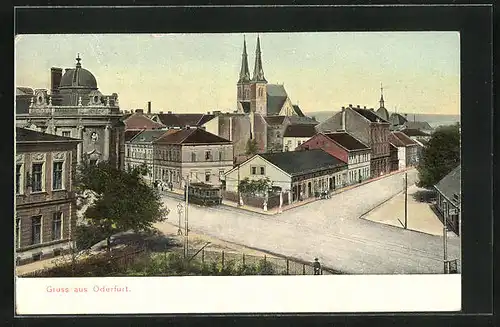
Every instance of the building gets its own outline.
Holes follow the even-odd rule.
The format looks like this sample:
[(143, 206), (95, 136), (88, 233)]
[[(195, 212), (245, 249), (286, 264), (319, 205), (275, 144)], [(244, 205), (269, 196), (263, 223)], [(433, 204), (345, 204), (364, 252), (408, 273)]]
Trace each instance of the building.
[(125, 138), (125, 142), (129, 141), (138, 134), (145, 130), (152, 130), (165, 129), (166, 126), (151, 119), (145, 114), (142, 109), (136, 109), (134, 113), (124, 115), (122, 121), (125, 126), (124, 134)]
[(173, 128), (180, 128), (191, 127), (206, 128), (205, 124), (215, 118), (215, 114), (210, 114), (210, 111), (206, 114), (195, 113), (177, 114), (169, 111), (166, 113), (161, 112), (157, 114), (152, 114), (152, 120), (161, 124), (170, 129)]
[(370, 166), (371, 148), (353, 136), (346, 132), (334, 132), (332, 133), (318, 133), (310, 139), (297, 148), (297, 150), (316, 149), (321, 149), (340, 160), (348, 164), (347, 169), (344, 176), (341, 177), (341, 186), (349, 185), (361, 182), (370, 178)]
[(254, 180), (269, 178), (274, 188), (281, 190), (288, 199), (288, 203), (299, 201), (315, 196), (319, 192), (335, 189), (341, 187), (342, 176), (344, 175), (347, 168), (347, 164), (324, 151), (320, 149), (311, 149), (313, 150), (269, 153), (256, 154), (252, 157), (240, 165), (230, 170), (226, 174), (226, 190), (232, 192), (237, 192), (239, 183), (243, 179), (247, 178)]
[(454, 169), (434, 186), (437, 193), (437, 199), (436, 208), (440, 214), (443, 221), (446, 221), (448, 227), (458, 235), (460, 235), (460, 227), (461, 221), (460, 217), (461, 205), (461, 167), (460, 165)]
[(224, 173), (233, 168), (233, 144), (228, 140), (206, 131), (201, 128), (186, 128), (182, 129), (171, 129), (167, 131), (160, 137), (153, 141), (153, 178), (164, 183), (172, 183), (173, 188), (180, 189), (184, 187), (186, 178), (193, 182), (202, 182), (213, 185), (221, 185), (224, 180)]
[(342, 107), (342, 111), (335, 114), (331, 117), (320, 124), (316, 125), (316, 132), (329, 133), (337, 131), (345, 131), (371, 148), (371, 165), (370, 169), (371, 177), (376, 177), (390, 172), (390, 165), (389, 161), (390, 155), (389, 143), (388, 139), (390, 123), (378, 116), (373, 109), (360, 108), (360, 106), (354, 107), (350, 103), (349, 107)]
[(390, 134), (392, 134), (400, 140), (404, 145), (406, 150), (405, 151), (405, 167), (416, 167), (419, 161), (419, 144), (403, 133), (401, 132), (395, 131)]
[(396, 136), (394, 132), (389, 133), (390, 153), (391, 171), (395, 171), (402, 170), (406, 168), (406, 148), (405, 143)]
[(420, 143), (424, 143), (430, 140), (431, 135), (427, 133), (417, 129), (410, 129), (406, 128), (399, 131), (403, 133), (405, 133), (404, 134), (412, 139), (412, 140), (422, 142)]
[(434, 129), (432, 128), (428, 122), (422, 121), (417, 121), (413, 120), (415, 121), (408, 121), (404, 123), (401, 127), (401, 130), (410, 129), (414, 130), (418, 130), (429, 135), (433, 134)]
[(311, 124), (298, 124), (296, 125), (288, 125), (285, 130), (283, 134), (283, 147), (282, 151), (293, 151), (303, 143), (310, 139), (310, 138), (316, 134), (315, 125)]
[(391, 123), (391, 130), (400, 130), (402, 127), (403, 129), (404, 124), (408, 121), (406, 117), (398, 113), (392, 113), (389, 118), (389, 122)]
[[(77, 155), (77, 162), (81, 162), (85, 158), (94, 161), (109, 161), (120, 168), (124, 168), (124, 125), (121, 119), (123, 114), (119, 111), (118, 94), (105, 95), (99, 91), (95, 76), (81, 65), (81, 58), (77, 55), (75, 68), (65, 68), (64, 75), (61, 68), (51, 68), (51, 90), (35, 89), (31, 97), (27, 112), (22, 108), (16, 108), (16, 126), (26, 128), (60, 136), (76, 138), (83, 141), (78, 144)], [(25, 98), (30, 95), (26, 88), (18, 88), (26, 94), (19, 94), (16, 98), (16, 105), (24, 106)]]
[(154, 169), (153, 158), (153, 141), (164, 135), (168, 131), (156, 129), (158, 130), (144, 130), (140, 132), (131, 139), (125, 143), (125, 167), (128, 169), (134, 168), (145, 164), (148, 168), (149, 172), (146, 178), (149, 182), (153, 183), (153, 173)]
[(73, 189), (73, 179), (77, 162), (77, 147), (81, 140), (59, 136), (21, 128), (16, 128), (16, 155), (15, 204), (16, 208), (15, 227), (15, 238), (16, 260), (17, 264), (23, 264), (59, 255), (69, 249), (76, 223), (76, 204)]
[(383, 96), (383, 88), (381, 84), (381, 97), (379, 101), (380, 107), (379, 105), (379, 109), (377, 109), (376, 114), (380, 116), (383, 120), (388, 121), (389, 121), (390, 118), (388, 110), (385, 107), (385, 102)]

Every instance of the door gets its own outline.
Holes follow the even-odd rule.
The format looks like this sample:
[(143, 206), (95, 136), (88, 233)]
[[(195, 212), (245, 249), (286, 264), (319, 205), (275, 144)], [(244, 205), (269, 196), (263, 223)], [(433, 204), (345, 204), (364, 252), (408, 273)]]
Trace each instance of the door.
[(311, 197), (312, 189), (312, 187), (311, 182), (308, 182), (308, 190), (307, 197)]
[(336, 186), (336, 178), (334, 175), (332, 178), (332, 182), (331, 189), (334, 190), (335, 190)]

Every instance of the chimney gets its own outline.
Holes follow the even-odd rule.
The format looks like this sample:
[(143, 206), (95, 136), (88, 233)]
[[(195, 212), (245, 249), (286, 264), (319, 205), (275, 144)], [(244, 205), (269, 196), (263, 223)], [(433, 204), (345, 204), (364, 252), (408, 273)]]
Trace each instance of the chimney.
[(342, 108), (341, 117), (341, 129), (344, 130), (346, 129), (346, 112), (345, 108)]
[(366, 109), (366, 106), (364, 106), (364, 109)]
[(147, 112), (148, 115), (152, 114), (151, 113), (151, 101), (148, 101)]
[(349, 104), (349, 107), (352, 108), (352, 104)]
[(207, 115), (210, 115), (210, 111), (207, 111)]
[(159, 114), (163, 114), (163, 111), (159, 111)]
[(143, 109), (136, 109), (135, 112), (138, 113), (143, 114)]
[(62, 70), (61, 68), (53, 67), (51, 69), (51, 93), (54, 94), (58, 93), (59, 91), (59, 87), (62, 76)]
[(360, 105), (357, 105), (357, 108), (360, 108)]
[(171, 114), (172, 114), (172, 111), (169, 111), (166, 113)]

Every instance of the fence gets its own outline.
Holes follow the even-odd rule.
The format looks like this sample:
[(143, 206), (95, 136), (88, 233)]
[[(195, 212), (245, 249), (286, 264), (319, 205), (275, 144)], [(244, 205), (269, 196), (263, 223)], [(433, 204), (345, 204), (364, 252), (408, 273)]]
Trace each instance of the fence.
[[(241, 196), (245, 205), (261, 208), (262, 210), (265, 199), (264, 197), (241, 193)], [(280, 199), (279, 194), (273, 194), (268, 196), (267, 201), (267, 208), (270, 209), (274, 208), (279, 207)], [(239, 201), (237, 192), (226, 191), (222, 191), (223, 198), (228, 200), (234, 202), (238, 203)], [(288, 205), (288, 197), (285, 193), (283, 196), (283, 205)]]

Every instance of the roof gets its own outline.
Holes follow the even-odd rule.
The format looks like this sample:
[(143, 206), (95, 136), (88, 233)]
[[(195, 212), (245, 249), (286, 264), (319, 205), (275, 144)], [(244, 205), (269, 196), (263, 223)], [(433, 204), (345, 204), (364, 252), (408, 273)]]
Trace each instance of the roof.
[(81, 60), (78, 56), (76, 66), (77, 67), (73, 68), (66, 69), (60, 80), (59, 88), (78, 88), (97, 89), (97, 82), (95, 76), (89, 71), (81, 67), (81, 63), (80, 62)]
[(293, 125), (288, 125), (283, 135), (283, 137), (311, 137), (315, 135), (316, 134), (315, 125), (309, 124), (291, 124)]
[(228, 140), (199, 128), (184, 128), (186, 129), (171, 130), (167, 131), (164, 135), (154, 141), (154, 143), (165, 144), (205, 144), (228, 143), (232, 142)]
[(197, 127), (201, 126), (207, 122), (215, 117), (215, 115), (203, 114), (196, 114), (198, 113), (190, 114), (182, 114), (168, 113), (166, 114), (157, 114), (158, 118), (162, 124), (168, 127), (177, 127), (182, 128), (188, 126), (197, 126)]
[(265, 120), (268, 125), (282, 125), (284, 120), (286, 116), (267, 116), (263, 118), (265, 119)]
[(123, 121), (125, 125), (125, 129), (130, 130), (135, 130), (140, 129), (138, 130), (147, 129), (154, 129), (166, 127), (162, 124), (154, 121), (148, 117), (140, 113), (135, 113), (123, 120)]
[(440, 193), (450, 200), (455, 200), (455, 194), (459, 196), (460, 200), (461, 188), (461, 165), (459, 165), (454, 169), (436, 184), (435, 187), (439, 193)]
[(34, 90), (32, 88), (24, 87), (16, 87), (16, 96), (23, 95), (32, 95), (34, 94)]
[(334, 168), (346, 165), (346, 163), (334, 157), (321, 149), (314, 149), (312, 150), (296, 151), (284, 152), (268, 153), (258, 154), (264, 159), (281, 169), (291, 176), (295, 176), (331, 168)]
[(388, 138), (390, 144), (396, 147), (404, 147), (406, 146), (404, 142), (395, 134), (397, 132), (390, 132)]
[(383, 119), (374, 112), (374, 110), (358, 108), (350, 108), (359, 114), (367, 119), (371, 122), (378, 122), (387, 123), (387, 121)]
[(314, 119), (310, 117), (304, 116), (287, 116), (286, 119), (292, 124), (311, 124), (316, 125), (320, 123)]
[(369, 149), (369, 146), (360, 141), (356, 138), (350, 134), (346, 132), (333, 132), (331, 133), (324, 133), (324, 135), (333, 141), (337, 143), (349, 151), (352, 151)]
[(129, 142), (132, 143), (150, 143), (152, 142), (167, 132), (164, 130), (145, 130), (135, 135)]
[(387, 121), (389, 120), (389, 114), (386, 108), (382, 107), (380, 107), (375, 113), (383, 119)]
[(299, 106), (300, 105), (293, 105), (294, 110), (297, 114), (299, 117), (303, 117), (305, 116)]
[(430, 136), (429, 134), (422, 131), (418, 129), (404, 128), (406, 129), (401, 130), (401, 132), (408, 136), (421, 136), (423, 137)]
[(142, 130), (125, 130), (124, 133), (124, 138), (125, 142), (130, 141), (135, 135), (139, 134)]
[(389, 121), (394, 125), (402, 125), (406, 122), (408, 121), (405, 117), (398, 113), (392, 113), (389, 118)]
[(35, 143), (46, 142), (75, 142), (77, 143), (82, 141), (74, 138), (59, 136), (60, 135), (49, 134), (41, 132), (23, 128), (16, 127), (16, 143), (20, 143), (37, 142)]
[(426, 130), (432, 130), (432, 127), (427, 122), (423, 121), (408, 121), (404, 123), (405, 128), (411, 129)]
[(405, 145), (403, 146), (410, 146), (417, 145), (417, 143), (409, 137), (403, 133), (398, 131), (397, 131), (390, 133), (393, 134)]
[(267, 84), (266, 90), (267, 96), (267, 115), (279, 115), (280, 112), (288, 96), (285, 89), (283, 85), (273, 84)]

